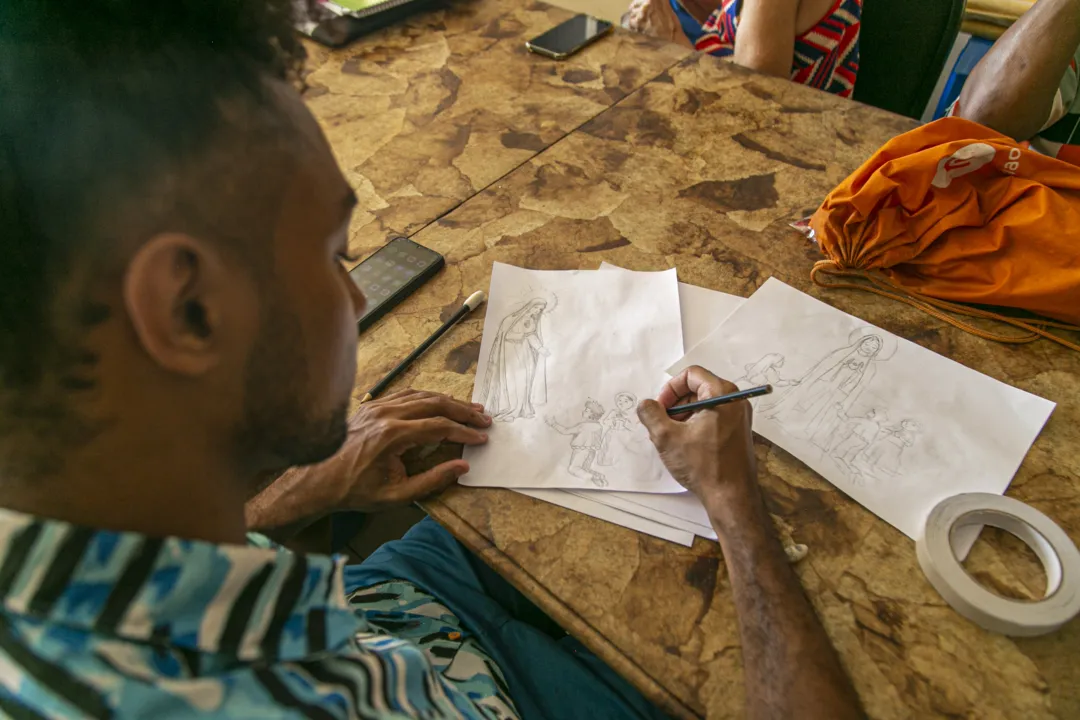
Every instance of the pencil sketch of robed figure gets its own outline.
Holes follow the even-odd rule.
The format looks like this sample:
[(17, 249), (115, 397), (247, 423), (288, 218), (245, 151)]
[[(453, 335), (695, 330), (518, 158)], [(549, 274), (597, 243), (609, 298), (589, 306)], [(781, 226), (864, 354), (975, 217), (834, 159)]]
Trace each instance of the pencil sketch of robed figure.
[(601, 421), (604, 417), (604, 408), (596, 401), (590, 398), (586, 401), (582, 414), (582, 421), (566, 427), (550, 417), (545, 419), (547, 424), (561, 434), (570, 436), (571, 455), (567, 469), (572, 476), (591, 482), (597, 487), (606, 487), (608, 483), (605, 476), (601, 473), (593, 470), (593, 464), (596, 460), (604, 441), (604, 428)]
[(534, 298), (504, 318), (500, 323), (488, 357), (481, 402), (489, 414), (497, 421), (511, 422), (517, 418), (535, 418), (536, 406), (546, 405), (547, 397), (546, 358), (551, 355), (544, 342), (542, 330), (542, 318), (550, 306), (546, 299)]
[(888, 359), (896, 349), (895, 337), (878, 333), (871, 326), (854, 330), (849, 337), (851, 344), (831, 352), (818, 362), (791, 388), (774, 402), (761, 408), (762, 415), (779, 423), (788, 435), (810, 441), (823, 450), (829, 451), (835, 441), (834, 433), (843, 421), (842, 413), (846, 413), (874, 377), (877, 363)]
[(776, 389), (800, 384), (798, 380), (784, 379), (779, 375), (779, 369), (784, 366), (785, 356), (779, 353), (769, 353), (756, 362), (744, 366), (744, 375), (733, 382), (741, 389), (747, 389), (764, 385), (771, 385)]

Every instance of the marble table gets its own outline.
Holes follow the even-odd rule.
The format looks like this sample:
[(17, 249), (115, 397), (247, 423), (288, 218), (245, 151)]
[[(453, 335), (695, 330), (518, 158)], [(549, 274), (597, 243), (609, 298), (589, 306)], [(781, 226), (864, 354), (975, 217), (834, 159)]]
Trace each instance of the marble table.
[[(910, 120), (754, 73), (621, 31), (562, 64), (525, 54), (523, 41), (569, 15), (545, 5), (479, 0), (377, 34), (341, 52), (316, 51), (308, 77), (310, 105), (323, 124), (363, 207), (351, 232), (354, 250), (373, 250), (392, 232), (404, 233), (446, 255), (447, 267), (440, 275), (364, 335), (359, 345), (358, 395), (424, 338), (474, 290), (486, 288), (494, 260), (539, 269), (595, 268), (604, 260), (633, 269), (678, 268), (680, 280), (746, 296), (772, 275), (852, 314), (999, 379), (1060, 403), (1014, 480), (1008, 494), (1041, 509), (1080, 542), (1080, 357), (1049, 343), (1012, 347), (989, 343), (909, 308), (862, 292), (817, 290), (807, 278), (818, 251), (786, 224), (811, 212), (827, 192), (887, 139), (914, 126)], [(811, 548), (796, 570), (870, 713), (874, 717), (1080, 717), (1080, 621), (1042, 638), (1015, 640), (982, 631), (953, 612), (930, 587), (917, 565), (913, 542), (849, 499), (778, 447), (759, 439), (756, 447), (767, 504), (781, 533)], [(725, 566), (717, 544), (700, 539), (686, 549), (505, 490), (456, 488), (425, 504), (430, 514), (674, 717), (741, 717), (744, 709), (740, 645)], [(482, 330), (480, 313), (455, 328), (400, 380), (400, 384), (470, 397)], [(1038, 597), (1045, 581), (1032, 553), (1008, 534), (986, 531), (966, 566), (987, 585), (1012, 597)]]
[(524, 42), (573, 15), (543, 3), (525, 4), (503, 0), (461, 1), (448, 11), (428, 13), (360, 41), (341, 51), (329, 51), (310, 42), (305, 98), (322, 126), (360, 200), (351, 240), (356, 251), (371, 251), (383, 244), (389, 234), (410, 234), (442, 216), (619, 101), (689, 54), (688, 50), (653, 39), (622, 32), (558, 65), (526, 52)]

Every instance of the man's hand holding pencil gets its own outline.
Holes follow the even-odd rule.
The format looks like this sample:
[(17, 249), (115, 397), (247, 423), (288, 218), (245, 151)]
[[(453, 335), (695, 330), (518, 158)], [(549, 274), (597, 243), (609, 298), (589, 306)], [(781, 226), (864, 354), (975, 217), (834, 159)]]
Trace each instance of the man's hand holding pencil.
[[(753, 444), (751, 404), (734, 384), (718, 377), (698, 366), (692, 366), (669, 380), (656, 399), (642, 401), (638, 408), (638, 415), (668, 470), (679, 483), (698, 496), (717, 524), (718, 534), (731, 510), (747, 501), (760, 501)], [(717, 404), (694, 412), (688, 416), (684, 413), (669, 418), (670, 409), (714, 399)], [(726, 402), (720, 399), (737, 393), (745, 397)]]

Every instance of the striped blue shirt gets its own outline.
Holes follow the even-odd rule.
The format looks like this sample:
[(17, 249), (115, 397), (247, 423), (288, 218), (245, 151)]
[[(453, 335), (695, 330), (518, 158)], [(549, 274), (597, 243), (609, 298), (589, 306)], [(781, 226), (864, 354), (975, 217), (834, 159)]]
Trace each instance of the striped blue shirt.
[(517, 718), (500, 670), (449, 610), (414, 585), (398, 580), (362, 589), (343, 586), (344, 558), (295, 554), (283, 549), (238, 546), (93, 530), (0, 509), (0, 715), (16, 718), (120, 717), (291, 718)]

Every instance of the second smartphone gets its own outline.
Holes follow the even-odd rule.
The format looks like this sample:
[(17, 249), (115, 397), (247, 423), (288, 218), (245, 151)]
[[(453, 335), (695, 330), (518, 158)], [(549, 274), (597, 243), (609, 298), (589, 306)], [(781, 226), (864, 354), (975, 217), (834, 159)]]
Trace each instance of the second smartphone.
[(527, 42), (526, 46), (529, 51), (558, 60), (568, 57), (611, 31), (613, 24), (584, 14), (580, 14)]
[(358, 331), (362, 332), (411, 294), (439, 271), (446, 264), (442, 255), (403, 237), (396, 237), (350, 271), (350, 277), (367, 298), (367, 304), (364, 314), (358, 322)]

